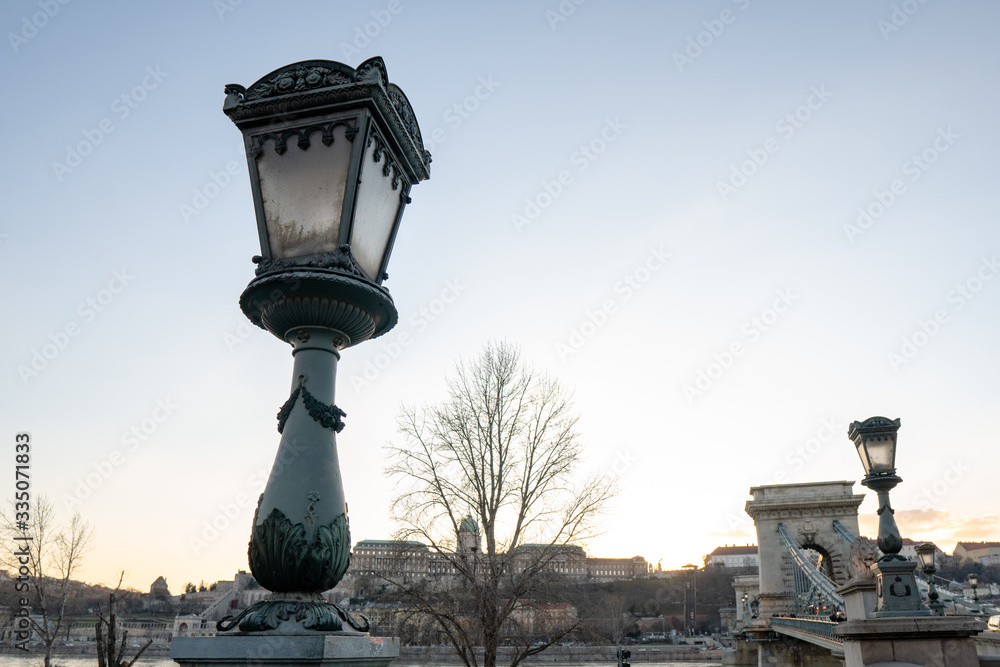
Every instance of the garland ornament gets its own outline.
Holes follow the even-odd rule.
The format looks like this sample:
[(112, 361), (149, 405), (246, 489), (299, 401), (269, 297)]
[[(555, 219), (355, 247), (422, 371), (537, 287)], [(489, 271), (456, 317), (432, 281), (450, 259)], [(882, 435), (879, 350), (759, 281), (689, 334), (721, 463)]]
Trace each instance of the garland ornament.
[(323, 427), (332, 429), (336, 433), (340, 433), (345, 426), (342, 418), (348, 415), (336, 405), (328, 405), (317, 399), (305, 388), (305, 377), (300, 374), (298, 386), (291, 394), (289, 398), (282, 406), (277, 414), (278, 424), (277, 429), (280, 435), (283, 431), (284, 427), (297, 399), (302, 396), (304, 406), (312, 418)]

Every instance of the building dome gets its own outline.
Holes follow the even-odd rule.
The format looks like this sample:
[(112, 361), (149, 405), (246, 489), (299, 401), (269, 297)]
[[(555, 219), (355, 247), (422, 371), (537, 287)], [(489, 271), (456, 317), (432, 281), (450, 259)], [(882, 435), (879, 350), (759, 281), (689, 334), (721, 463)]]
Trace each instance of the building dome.
[(468, 516), (462, 520), (459, 528), (459, 532), (467, 532), (475, 534), (478, 534), (478, 523), (470, 516)]

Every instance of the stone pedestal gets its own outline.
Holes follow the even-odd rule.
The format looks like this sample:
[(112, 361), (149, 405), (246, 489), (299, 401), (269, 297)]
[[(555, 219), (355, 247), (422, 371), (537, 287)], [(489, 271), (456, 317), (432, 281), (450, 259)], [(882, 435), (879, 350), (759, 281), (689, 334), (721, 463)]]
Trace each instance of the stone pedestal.
[(909, 617), (931, 613), (921, 601), (914, 573), (917, 564), (897, 556), (886, 555), (876, 563), (877, 605), (871, 616), (880, 618), (895, 617)]
[(839, 624), (832, 632), (844, 639), (845, 667), (865, 667), (879, 663), (906, 663), (923, 667), (980, 667), (974, 635), (985, 629), (985, 624), (976, 618), (964, 617), (915, 616), (911, 617), (870, 618), (862, 620), (852, 620)]
[(222, 635), (214, 637), (178, 637), (171, 641), (171, 659), (185, 667), (208, 667), (288, 665), (304, 665), (350, 667), (385, 667), (399, 656), (399, 643), (398, 638), (358, 636), (341, 636), (328, 634), (284, 635), (259, 633), (251, 635)]
[(852, 621), (868, 619), (874, 610), (877, 603), (877, 585), (874, 578), (867, 579), (853, 579), (836, 591), (843, 596), (845, 601), (845, 610), (848, 620)]

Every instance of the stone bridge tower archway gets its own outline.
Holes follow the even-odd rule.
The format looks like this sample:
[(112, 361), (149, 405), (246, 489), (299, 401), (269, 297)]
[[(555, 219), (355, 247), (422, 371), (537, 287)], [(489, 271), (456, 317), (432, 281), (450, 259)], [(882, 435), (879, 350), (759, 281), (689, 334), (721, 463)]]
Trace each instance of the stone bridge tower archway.
[(853, 493), (853, 481), (831, 481), (809, 483), (759, 486), (749, 489), (753, 499), (746, 503), (746, 511), (754, 521), (757, 534), (760, 565), (760, 616), (766, 619), (777, 613), (794, 612), (795, 598), (794, 574), (796, 566), (779, 532), (779, 523), (799, 548), (816, 550), (824, 556), (824, 571), (836, 584), (845, 584), (850, 577), (849, 564), (851, 548), (850, 541), (833, 526), (836, 519), (853, 536), (858, 536), (858, 509), (865, 495)]

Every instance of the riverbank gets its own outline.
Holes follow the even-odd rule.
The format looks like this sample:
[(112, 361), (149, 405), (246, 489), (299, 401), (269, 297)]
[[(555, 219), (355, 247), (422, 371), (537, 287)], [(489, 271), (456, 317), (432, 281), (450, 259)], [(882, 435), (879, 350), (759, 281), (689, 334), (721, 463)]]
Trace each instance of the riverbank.
[[(734, 651), (730, 649), (695, 649), (691, 647), (670, 645), (629, 645), (632, 663), (692, 662), (721, 665), (725, 657), (733, 655)], [(571, 647), (553, 646), (539, 654), (527, 658), (524, 662), (528, 664), (573, 665), (584, 663), (616, 664), (617, 646), (575, 646)], [(420, 665), (461, 664), (453, 649), (445, 646), (436, 647), (402, 646), (397, 664), (401, 667), (409, 665)], [(95, 647), (62, 647), (54, 649), (54, 655), (62, 657), (75, 656), (96, 656)], [(169, 648), (149, 648), (144, 654), (139, 664), (169, 659)], [(36, 649), (26, 654), (20, 651), (3, 648), (0, 654), (6, 657), (21, 657), (28, 659), (41, 657)], [(510, 654), (510, 650), (501, 647), (498, 654), (502, 659)]]
[[(723, 658), (734, 653), (732, 649), (710, 649), (702, 650), (684, 646), (664, 645), (650, 645), (628, 646), (633, 664), (647, 662), (676, 662), (680, 661), (722, 664)], [(594, 663), (615, 664), (617, 657), (617, 646), (575, 646), (569, 647), (553, 646), (539, 654), (527, 658), (524, 662), (530, 664), (563, 664)], [(452, 647), (426, 647), (404, 646), (400, 648), (399, 662), (418, 665), (455, 664), (460, 663)], [(501, 659), (510, 653), (509, 649), (501, 647), (498, 652)]]

